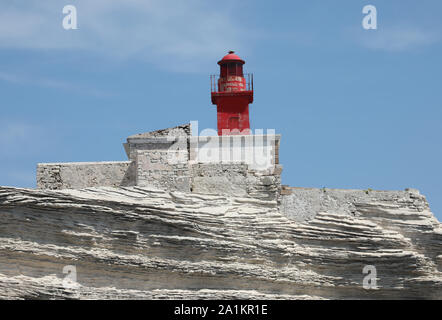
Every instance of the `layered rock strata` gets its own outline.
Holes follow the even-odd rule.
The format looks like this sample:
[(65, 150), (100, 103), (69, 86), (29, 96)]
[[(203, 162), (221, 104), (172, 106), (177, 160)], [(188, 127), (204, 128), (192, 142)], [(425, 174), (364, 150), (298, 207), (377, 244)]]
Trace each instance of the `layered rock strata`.
[[(0, 298), (55, 299), (132, 299), (319, 299), (400, 299), (413, 298), (442, 299), (442, 228), (431, 212), (424, 197), (414, 190), (397, 192), (353, 191), (344, 192), (316, 189), (283, 189), (281, 201), (176, 192), (169, 192), (143, 187), (107, 187), (57, 191), (24, 189), (1, 187), (0, 192)], [(364, 288), (364, 269), (367, 265), (376, 267), (376, 287)], [(74, 271), (77, 282), (72, 282), (73, 273), (67, 274), (62, 271)]]

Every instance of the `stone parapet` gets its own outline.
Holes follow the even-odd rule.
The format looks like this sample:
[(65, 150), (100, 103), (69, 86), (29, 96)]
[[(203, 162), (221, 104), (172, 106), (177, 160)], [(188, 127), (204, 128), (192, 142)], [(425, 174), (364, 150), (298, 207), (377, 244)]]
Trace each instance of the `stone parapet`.
[(115, 162), (86, 162), (64, 163), (42, 163), (37, 165), (37, 189), (44, 189), (59, 190), (62, 189), (77, 189), (102, 186), (107, 187), (134, 186), (135, 182), (135, 163), (128, 161), (119, 161)]

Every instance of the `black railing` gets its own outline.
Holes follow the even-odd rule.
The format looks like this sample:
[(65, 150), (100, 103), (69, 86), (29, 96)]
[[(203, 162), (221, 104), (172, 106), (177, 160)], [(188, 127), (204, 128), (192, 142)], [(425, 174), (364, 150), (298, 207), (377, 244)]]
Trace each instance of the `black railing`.
[[(217, 75), (210, 75), (210, 84), (211, 92), (219, 92), (218, 83), (218, 81), (220, 77)], [(246, 86), (245, 91), (253, 91), (253, 73), (246, 73), (245, 72), (244, 77), (246, 81)]]

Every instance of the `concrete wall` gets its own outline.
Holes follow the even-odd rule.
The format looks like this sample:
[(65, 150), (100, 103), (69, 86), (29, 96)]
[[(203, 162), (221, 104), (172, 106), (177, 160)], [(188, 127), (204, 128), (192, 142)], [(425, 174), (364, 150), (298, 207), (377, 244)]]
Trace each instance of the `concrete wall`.
[(48, 163), (38, 164), (37, 169), (37, 189), (50, 189), (54, 190), (65, 189), (78, 189), (90, 187), (106, 186), (111, 187), (130, 186), (135, 184), (135, 163), (128, 161), (120, 162), (89, 162), (67, 163)]
[(137, 139), (132, 140), (124, 145), (124, 147), (128, 156), (129, 160), (136, 160), (138, 150), (151, 150), (166, 151), (171, 150), (182, 149), (187, 150), (187, 139), (185, 138), (178, 139), (168, 138), (147, 138), (145, 139)]
[(127, 143), (123, 144), (128, 157), (131, 160), (136, 160), (137, 152), (139, 150), (174, 150), (179, 149), (184, 150), (188, 150), (188, 137), (191, 133), (191, 128), (190, 124), (175, 127), (133, 135), (127, 138)]
[(188, 154), (187, 150), (176, 151), (164, 150), (137, 150), (136, 161), (136, 184), (140, 186), (148, 186), (160, 189), (170, 190), (171, 191), (176, 190), (184, 192), (190, 192), (190, 181), (191, 179), (189, 171)]
[(191, 163), (202, 163), (206, 164), (223, 163), (244, 163), (248, 165), (250, 170), (268, 170), (274, 168), (275, 164), (279, 164), (279, 145), (280, 135), (236, 135), (234, 136), (202, 136), (190, 137), (190, 159)]
[(273, 172), (254, 171), (249, 169), (248, 165), (243, 163), (235, 164), (191, 164), (192, 192), (206, 194), (217, 194), (241, 197), (252, 197), (264, 200), (277, 200), (280, 192), (280, 174), (282, 169), (279, 165), (277, 170), (273, 170)]
[(189, 133), (184, 130), (180, 136), (153, 135), (149, 133), (129, 137), (125, 146), (128, 157), (136, 163), (136, 184), (140, 186), (148, 186), (161, 189), (189, 192), (241, 196), (250, 196), (270, 200), (277, 199), (280, 188), (280, 176), (282, 167), (278, 165), (279, 142), (280, 136), (276, 135), (227, 136), (191, 137), (185, 136)]

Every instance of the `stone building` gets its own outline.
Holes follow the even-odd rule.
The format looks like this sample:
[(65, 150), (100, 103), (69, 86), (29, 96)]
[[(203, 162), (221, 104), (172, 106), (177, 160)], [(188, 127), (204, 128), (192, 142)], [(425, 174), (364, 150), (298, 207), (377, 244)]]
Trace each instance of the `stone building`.
[(263, 135), (191, 136), (191, 124), (129, 136), (124, 146), (129, 161), (70, 163), (43, 163), (37, 165), (37, 188), (42, 189), (76, 189), (105, 186), (110, 187), (139, 186), (175, 191), (243, 196), (249, 196), (268, 200), (277, 198), (280, 192), (282, 167), (279, 163), (279, 147), (280, 135), (269, 134)]

